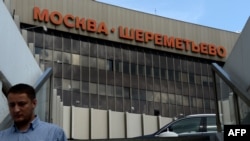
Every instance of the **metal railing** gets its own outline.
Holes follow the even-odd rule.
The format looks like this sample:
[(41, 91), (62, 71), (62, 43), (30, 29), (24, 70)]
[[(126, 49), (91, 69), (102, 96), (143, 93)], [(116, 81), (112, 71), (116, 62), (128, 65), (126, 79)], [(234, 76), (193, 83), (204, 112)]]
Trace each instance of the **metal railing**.
[(218, 89), (219, 89), (216, 84), (217, 82), (216, 75), (218, 75), (220, 79), (222, 79), (225, 83), (231, 90), (233, 93), (233, 101), (234, 109), (232, 109), (235, 114), (235, 120), (236, 124), (241, 124), (241, 115), (239, 107), (239, 99), (241, 99), (244, 104), (246, 104), (249, 108), (250, 106), (250, 98), (249, 94), (245, 91), (232, 80), (226, 71), (222, 68), (216, 63), (212, 63), (212, 69), (214, 86), (214, 90), (216, 95), (215, 97), (217, 102), (216, 103), (216, 110), (218, 125), (218, 131), (221, 131), (221, 124), (219, 118), (220, 120), (219, 114), (220, 116), (219, 110), (219, 106), (218, 102), (219, 100)]

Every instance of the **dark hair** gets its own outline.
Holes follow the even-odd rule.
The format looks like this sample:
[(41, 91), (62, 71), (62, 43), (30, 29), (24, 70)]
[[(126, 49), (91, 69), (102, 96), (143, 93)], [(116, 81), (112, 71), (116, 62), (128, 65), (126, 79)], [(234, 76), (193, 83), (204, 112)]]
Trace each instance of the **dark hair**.
[(17, 94), (26, 93), (28, 97), (32, 100), (36, 98), (36, 96), (35, 89), (31, 86), (27, 84), (19, 83), (21, 84), (17, 84), (13, 86), (9, 89), (7, 93), (7, 98), (10, 93)]

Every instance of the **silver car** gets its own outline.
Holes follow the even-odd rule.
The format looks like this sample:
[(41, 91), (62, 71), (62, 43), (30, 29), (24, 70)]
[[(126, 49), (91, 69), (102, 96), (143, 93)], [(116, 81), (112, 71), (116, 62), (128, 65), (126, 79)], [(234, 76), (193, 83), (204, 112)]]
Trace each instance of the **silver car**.
[(194, 136), (198, 135), (211, 134), (217, 133), (216, 116), (216, 114), (196, 114), (192, 115), (189, 115), (178, 119), (169, 123), (156, 132), (152, 134), (143, 136), (144, 137), (169, 137), (186, 136), (190, 136), (194, 135)]

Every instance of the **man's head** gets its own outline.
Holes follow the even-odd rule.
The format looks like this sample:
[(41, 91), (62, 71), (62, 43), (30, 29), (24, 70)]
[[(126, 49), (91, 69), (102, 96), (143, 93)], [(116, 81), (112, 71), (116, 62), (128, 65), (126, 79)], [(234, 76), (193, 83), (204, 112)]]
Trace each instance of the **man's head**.
[(9, 109), (11, 115), (15, 123), (18, 124), (22, 125), (25, 124), (29, 124), (34, 118), (34, 110), (36, 106), (37, 103), (35, 91), (33, 87), (29, 85), (25, 84), (17, 84), (10, 88), (8, 92), (7, 93), (7, 97)]

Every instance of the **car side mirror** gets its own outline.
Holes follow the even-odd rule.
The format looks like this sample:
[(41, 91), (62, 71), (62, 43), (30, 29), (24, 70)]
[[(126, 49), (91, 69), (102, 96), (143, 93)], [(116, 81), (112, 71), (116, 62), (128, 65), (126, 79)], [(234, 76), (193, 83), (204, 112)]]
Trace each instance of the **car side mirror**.
[(159, 137), (178, 137), (178, 134), (174, 132), (168, 130), (166, 131), (165, 131), (161, 133), (158, 135), (156, 136)]

